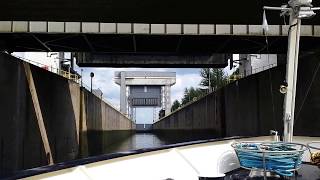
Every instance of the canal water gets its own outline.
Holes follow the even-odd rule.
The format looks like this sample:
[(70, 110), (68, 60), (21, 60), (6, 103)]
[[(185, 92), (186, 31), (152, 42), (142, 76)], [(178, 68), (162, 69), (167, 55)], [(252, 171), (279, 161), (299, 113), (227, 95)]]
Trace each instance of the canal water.
[[(68, 138), (64, 142), (54, 143), (53, 148), (55, 163), (59, 163), (67, 161), (106, 154), (121, 152), (125, 152), (133, 150), (158, 147), (165, 145), (199, 140), (212, 139), (219, 137), (213, 131), (177, 131), (169, 130), (145, 133), (137, 133), (134, 131), (92, 131), (92, 130), (80, 135), (80, 147), (74, 146), (74, 149), (63, 148), (65, 145), (71, 142)], [(41, 141), (31, 142), (26, 142), (27, 146), (22, 148), (21, 151), (24, 152), (20, 158), (22, 163), (17, 167), (9, 163), (16, 162), (17, 157), (6, 156), (3, 146), (7, 145), (0, 140), (0, 179), (6, 177), (13, 175), (17, 171), (43, 166), (47, 165), (47, 160), (42, 148), (43, 146)], [(33, 151), (28, 150), (28, 146), (34, 148)]]
[(88, 154), (85, 156), (94, 156), (103, 154), (107, 154), (147, 148), (159, 147), (164, 145), (201, 140), (218, 138), (215, 132), (209, 131), (169, 131), (153, 133), (150, 132), (146, 133), (135, 133), (128, 131), (92, 131), (88, 133)]

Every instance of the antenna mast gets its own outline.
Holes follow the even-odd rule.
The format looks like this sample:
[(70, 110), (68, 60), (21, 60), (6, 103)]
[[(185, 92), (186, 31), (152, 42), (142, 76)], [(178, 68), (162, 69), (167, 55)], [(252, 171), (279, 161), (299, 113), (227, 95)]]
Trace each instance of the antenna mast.
[(311, 18), (316, 15), (315, 10), (320, 10), (320, 8), (314, 8), (312, 5), (312, 0), (290, 0), (287, 5), (280, 7), (269, 7), (265, 6), (264, 10), (281, 10), (281, 16), (287, 15), (290, 19), (289, 28), (287, 57), (286, 76), (285, 84), (281, 86), (281, 92), (285, 95), (284, 102), (283, 123), (284, 121), (284, 142), (292, 142), (293, 134), (294, 119), (295, 105), (296, 89), (297, 77), (298, 66), (299, 50), (300, 32), (301, 26), (301, 19)]

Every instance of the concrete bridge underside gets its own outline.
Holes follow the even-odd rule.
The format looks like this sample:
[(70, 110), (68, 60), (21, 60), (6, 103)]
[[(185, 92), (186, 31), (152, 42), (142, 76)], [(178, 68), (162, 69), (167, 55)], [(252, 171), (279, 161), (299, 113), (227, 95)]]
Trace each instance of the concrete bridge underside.
[[(197, 24), (201, 23), (208, 24), (261, 24), (262, 20), (262, 8), (264, 5), (269, 6), (279, 6), (288, 2), (288, 0), (226, 0), (222, 1), (212, 0), (193, 1), (177, 0), (152, 0), (148, 1), (142, 0), (55, 0), (30, 0), (26, 1), (16, 0), (4, 0), (0, 8), (0, 20), (13, 21), (23, 21), (27, 20), (32, 21), (78, 21), (118, 23), (176, 23)], [(282, 24), (283, 20), (279, 16), (279, 12), (268, 12), (268, 15), (270, 24)], [(320, 15), (314, 18), (303, 22), (313, 24), (320, 21)], [(312, 1), (314, 6), (320, 6), (320, 2), (316, 0)]]
[[(196, 54), (231, 53), (285, 53), (287, 48), (287, 42), (288, 26), (284, 25), (270, 25), (267, 34), (263, 32), (261, 25), (209, 24), (147, 24), (125, 23), (74, 22), (54, 22), (14, 21), (0, 21), (0, 49), (11, 51), (54, 51), (77, 52), (96, 52), (138, 54)], [(301, 46), (302, 50), (313, 48), (320, 42), (320, 24), (318, 25), (303, 25), (301, 31), (302, 38)], [(266, 42), (266, 34), (268, 37), (268, 49)]]
[[(41, 51), (46, 52), (53, 51), (76, 52), (86, 52), (86, 56), (92, 58), (80, 58), (78, 53), (77, 62), (79, 66), (104, 67), (102, 66), (121, 67), (127, 67), (131, 66), (138, 67), (159, 67), (164, 65), (168, 67), (226, 67), (228, 58), (222, 54), (229, 53), (255, 53), (260, 54), (262, 53), (285, 54), (287, 49), (287, 39), (285, 31), (282, 34), (282, 26), (279, 26), (279, 35), (274, 35), (266, 37), (261, 33), (258, 35), (241, 34), (237, 35), (234, 28), (232, 34), (230, 28), (223, 34), (137, 34), (129, 32), (125, 34), (89, 33), (32, 33), (28, 32), (24, 33), (0, 33), (0, 49), (11, 52), (18, 51)], [(320, 47), (320, 28), (317, 26), (306, 26), (301, 41), (301, 51), (311, 51)]]
[[(263, 6), (279, 6), (288, 2), (287, 0), (271, 0), (265, 1), (250, 0), (236, 1), (232, 0), (220, 1), (204, 0), (200, 2), (177, 0), (154, 0), (150, 1), (138, 0), (81, 0), (76, 2), (72, 0), (30, 0), (24, 4), (18, 0), (11, 0), (0, 7), (0, 50), (12, 51), (45, 51), (90, 52), (91, 59), (80, 59), (78, 62), (80, 66), (129, 66), (168, 67), (168, 62), (176, 59), (173, 64), (169, 65), (173, 67), (183, 65), (190, 67), (225, 67), (228, 61), (220, 57), (214, 58), (213, 54), (234, 53), (272, 53), (277, 54), (286, 53), (287, 43), (288, 20), (282, 19), (277, 11), (268, 11), (267, 16), (270, 27), (267, 39), (261, 27), (263, 10)], [(320, 15), (311, 19), (303, 21), (301, 45), (302, 52), (317, 48), (320, 41)], [(320, 1), (314, 1), (313, 6), (320, 6)], [(124, 61), (128, 63), (119, 63), (119, 60)]]
[[(263, 32), (261, 25), (262, 19), (262, 5), (277, 6), (287, 2), (287, 0), (277, 0), (259, 1), (255, 0), (237, 1), (218, 1), (206, 0), (199, 2), (176, 0), (147, 1), (137, 0), (128, 1), (122, 0), (110, 0), (106, 1), (96, 0), (85, 1), (81, 0), (76, 3), (71, 0), (48, 0), (44, 2), (37, 0), (29, 0), (26, 5), (17, 0), (13, 0), (0, 7), (0, 49), (11, 52), (18, 51), (43, 51), (90, 52), (91, 59), (81, 59), (77, 61), (80, 66), (110, 66), (159, 67), (163, 65), (175, 67), (225, 67), (228, 59), (214, 54), (236, 53), (277, 54), (286, 53), (287, 43), (288, 25), (284, 25), (286, 20), (279, 17), (279, 12), (267, 12), (267, 17), (270, 25), (267, 33)], [(310, 51), (320, 47), (320, 15), (312, 19), (303, 21), (301, 32), (301, 51)], [(319, 0), (312, 4), (320, 7)], [(127, 63), (120, 63), (119, 59)]]

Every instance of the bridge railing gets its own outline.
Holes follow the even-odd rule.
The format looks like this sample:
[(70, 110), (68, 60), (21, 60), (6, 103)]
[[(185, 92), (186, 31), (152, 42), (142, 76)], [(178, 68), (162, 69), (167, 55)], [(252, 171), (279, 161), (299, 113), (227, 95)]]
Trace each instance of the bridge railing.
[(51, 72), (59, 75), (65, 78), (75, 82), (79, 84), (80, 84), (81, 76), (80, 76), (77, 74), (72, 73), (68, 71), (67, 71), (57, 68), (40, 63), (26, 58), (15, 55), (11, 55), (13, 56), (24, 61), (34, 65)]
[(242, 73), (235, 74), (230, 76), (228, 79), (228, 83), (230, 83), (234, 81), (236, 81), (240, 79), (263, 71), (277, 66), (277, 64), (275, 63), (273, 64), (271, 64), (264, 66), (249, 70), (246, 70)]

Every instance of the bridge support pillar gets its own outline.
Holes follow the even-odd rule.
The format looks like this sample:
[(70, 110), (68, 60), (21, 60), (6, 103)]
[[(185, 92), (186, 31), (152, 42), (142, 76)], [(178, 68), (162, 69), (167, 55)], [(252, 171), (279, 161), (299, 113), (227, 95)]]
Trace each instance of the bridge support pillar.
[(120, 85), (120, 112), (125, 113), (123, 114), (127, 114), (127, 100), (126, 89), (126, 85), (125, 76), (126, 76), (125, 72), (120, 72), (120, 76), (121, 80)]
[(171, 95), (171, 89), (170, 85), (165, 85), (164, 88), (164, 94), (163, 92), (165, 103), (165, 115), (166, 115), (170, 114), (171, 110), (171, 98), (170, 93)]

